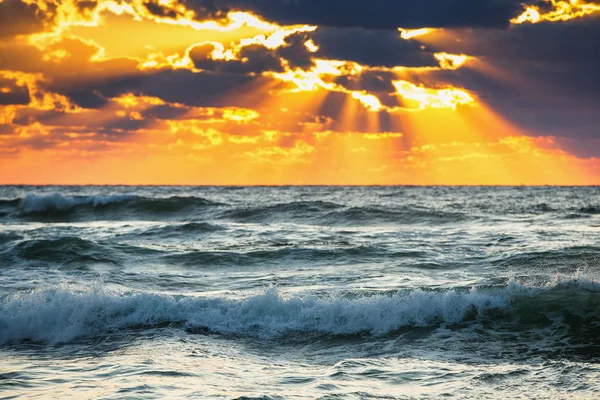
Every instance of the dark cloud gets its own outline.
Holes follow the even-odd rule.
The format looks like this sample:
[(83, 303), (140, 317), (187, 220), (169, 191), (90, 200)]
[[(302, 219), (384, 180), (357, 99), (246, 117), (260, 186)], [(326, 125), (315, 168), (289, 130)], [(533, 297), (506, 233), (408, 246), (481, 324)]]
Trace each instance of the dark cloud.
[(290, 68), (298, 68), (309, 69), (313, 64), (312, 54), (308, 50), (305, 44), (310, 38), (304, 33), (299, 33), (285, 37), (285, 44), (274, 49), (270, 49), (258, 44), (249, 45), (241, 48), (236, 60), (216, 60), (212, 59), (211, 54), (215, 49), (214, 45), (207, 43), (200, 44), (192, 48), (189, 54), (196, 68), (208, 71), (216, 71), (225, 73), (240, 74), (257, 74), (265, 72), (283, 72), (285, 69), (283, 63), (285, 62)]
[(121, 136), (125, 134), (132, 133), (148, 127), (152, 124), (150, 123), (152, 122), (141, 119), (119, 118), (108, 122), (104, 125), (100, 131), (101, 133), (113, 135), (114, 134)]
[(281, 72), (284, 70), (281, 60), (276, 51), (270, 50), (263, 46), (257, 45), (246, 46), (240, 51), (239, 60), (215, 60), (211, 58), (211, 54), (214, 49), (213, 45), (208, 43), (195, 46), (190, 51), (189, 55), (193, 62), (195, 67), (206, 71), (219, 72), (233, 74), (252, 74), (261, 73), (267, 71)]
[(19, 35), (25, 35), (38, 32), (43, 31), (46, 25), (52, 21), (56, 10), (54, 5), (48, 4), (48, 10), (44, 12), (40, 10), (36, 4), (26, 4), (18, 0), (6, 0), (0, 3), (0, 40), (7, 39)]
[(363, 65), (391, 67), (399, 66), (410, 67), (437, 66), (438, 64), (431, 51), (422, 49), (420, 43), (402, 39), (398, 31), (385, 31), (354, 29), (320, 28), (310, 35), (319, 47), (317, 56), (334, 59), (354, 61)]
[(517, 25), (506, 31), (475, 29), (452, 30), (449, 35), (439, 36), (434, 44), (430, 44), (436, 51), (446, 51), (452, 53), (463, 53), (493, 60), (528, 61), (540, 63), (556, 63), (585, 64), (591, 61), (596, 62), (600, 61), (600, 17), (589, 17), (560, 23), (544, 23)]
[(29, 91), (27, 87), (19, 86), (12, 80), (4, 79), (0, 77), (0, 106), (5, 105), (28, 105), (30, 102), (30, 95)]
[(335, 83), (340, 85), (349, 90), (356, 91), (366, 91), (370, 93), (381, 94), (387, 94), (392, 93), (396, 90), (392, 83), (393, 80), (397, 80), (397, 76), (393, 72), (377, 71), (363, 71), (360, 75), (354, 76), (340, 76), (335, 79)]
[(177, 107), (170, 104), (163, 104), (161, 105), (157, 105), (145, 110), (141, 114), (144, 119), (174, 120), (177, 119), (186, 119), (184, 115), (188, 113), (192, 110), (190, 107), (178, 106)]
[(214, 72), (203, 72), (195, 73), (188, 70), (166, 70), (138, 71), (125, 76), (91, 80), (72, 85), (65, 81), (53, 82), (45, 87), (53, 92), (68, 95), (76, 87), (80, 93), (93, 94), (106, 99), (117, 97), (129, 93), (154, 97), (158, 97), (168, 103), (176, 103), (192, 107), (234, 107), (253, 108), (264, 99), (267, 93), (259, 89), (269, 86), (273, 87), (274, 80), (270, 77)]
[(13, 134), (15, 130), (15, 126), (11, 124), (0, 124), (0, 135), (11, 135)]
[(305, 24), (335, 27), (346, 27), (372, 29), (383, 29), (433, 27), (507, 27), (511, 19), (523, 11), (522, 0), (423, 0), (415, 1), (393, 0), (280, 0), (189, 0), (185, 3), (203, 15), (231, 10), (250, 11), (268, 20), (283, 24)]

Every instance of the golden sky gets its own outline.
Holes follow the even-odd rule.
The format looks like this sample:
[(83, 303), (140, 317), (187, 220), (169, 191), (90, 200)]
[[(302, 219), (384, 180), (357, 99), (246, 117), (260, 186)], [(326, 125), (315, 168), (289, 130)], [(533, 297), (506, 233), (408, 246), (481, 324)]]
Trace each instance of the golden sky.
[(443, 0), (425, 0), (417, 5), (401, 1), (375, 0), (367, 5), (356, 0), (299, 0), (270, 3), (264, 0), (88, 0), (0, 0), (0, 184), (153, 184), (278, 185), (314, 184), (507, 185), (600, 185), (600, 144), (597, 71), (600, 66), (593, 35), (600, 33), (600, 4), (593, 1), (526, 1), (462, 0), (450, 11)]

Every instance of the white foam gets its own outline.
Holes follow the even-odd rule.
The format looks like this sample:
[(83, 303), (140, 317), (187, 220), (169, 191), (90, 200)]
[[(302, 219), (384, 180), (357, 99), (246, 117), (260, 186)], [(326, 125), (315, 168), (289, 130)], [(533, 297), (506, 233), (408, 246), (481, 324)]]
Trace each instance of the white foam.
[(118, 294), (99, 289), (75, 290), (64, 288), (26, 292), (2, 298), (0, 302), (0, 343), (29, 339), (34, 341), (65, 342), (77, 338), (135, 326), (155, 326), (162, 323), (178, 323), (190, 328), (206, 328), (216, 333), (269, 338), (293, 332), (309, 332), (340, 335), (367, 333), (378, 336), (386, 334), (407, 326), (430, 326), (441, 322), (452, 323), (459, 322), (474, 311), (480, 316), (489, 310), (510, 308), (511, 298), (531, 290), (516, 283), (500, 289), (486, 290), (432, 292), (418, 291), (390, 296), (379, 295), (352, 299), (345, 298), (285, 297), (274, 289), (268, 289), (265, 293), (240, 300), (217, 298), (181, 297), (145, 293), (133, 294)]

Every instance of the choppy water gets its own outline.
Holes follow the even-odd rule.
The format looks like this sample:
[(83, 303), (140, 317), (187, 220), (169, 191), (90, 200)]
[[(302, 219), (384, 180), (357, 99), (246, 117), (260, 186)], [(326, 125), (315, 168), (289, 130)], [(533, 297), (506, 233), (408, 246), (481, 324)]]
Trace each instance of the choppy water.
[(0, 397), (110, 398), (385, 399), (432, 398), (600, 398), (600, 188), (414, 188), (410, 187), (376, 188), (44, 187), (0, 187)]

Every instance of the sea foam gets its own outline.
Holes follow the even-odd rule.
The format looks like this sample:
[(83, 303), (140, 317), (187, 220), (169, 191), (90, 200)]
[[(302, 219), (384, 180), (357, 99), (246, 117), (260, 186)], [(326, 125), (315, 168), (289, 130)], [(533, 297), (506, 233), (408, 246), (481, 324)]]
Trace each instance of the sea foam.
[(177, 324), (189, 329), (201, 329), (221, 334), (271, 338), (295, 332), (311, 332), (320, 334), (341, 335), (367, 334), (381, 336), (408, 326), (429, 326), (441, 323), (458, 323), (470, 315), (476, 318), (491, 310), (509, 308), (513, 297), (531, 290), (518, 285), (511, 285), (497, 290), (452, 290), (441, 292), (419, 290), (404, 294), (322, 298), (314, 297), (284, 296), (275, 289), (269, 289), (265, 293), (241, 299), (206, 298), (144, 293), (127, 294), (110, 292), (100, 288), (81, 290), (62, 288), (38, 290), (3, 297), (0, 302), (0, 343), (25, 340), (45, 342), (67, 342), (76, 338), (135, 327), (152, 327), (167, 324)]

